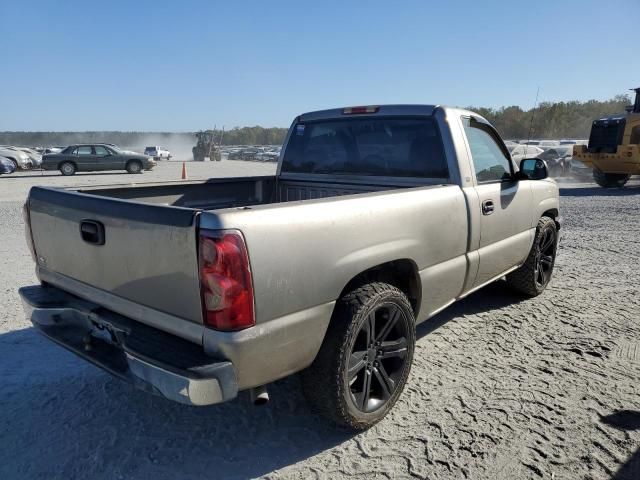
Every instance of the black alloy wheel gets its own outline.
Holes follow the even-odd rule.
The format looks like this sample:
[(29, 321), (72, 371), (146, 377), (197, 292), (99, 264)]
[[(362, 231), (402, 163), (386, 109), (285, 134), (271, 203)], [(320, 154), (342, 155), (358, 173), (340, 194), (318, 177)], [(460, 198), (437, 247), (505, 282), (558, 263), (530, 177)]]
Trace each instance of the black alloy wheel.
[(348, 382), (350, 398), (356, 408), (361, 411), (367, 413), (377, 410), (387, 402), (393, 395), (398, 385), (406, 366), (407, 356), (407, 331), (409, 324), (403, 313), (397, 305), (391, 303), (381, 305), (370, 313), (361, 325), (352, 345), (349, 357)]

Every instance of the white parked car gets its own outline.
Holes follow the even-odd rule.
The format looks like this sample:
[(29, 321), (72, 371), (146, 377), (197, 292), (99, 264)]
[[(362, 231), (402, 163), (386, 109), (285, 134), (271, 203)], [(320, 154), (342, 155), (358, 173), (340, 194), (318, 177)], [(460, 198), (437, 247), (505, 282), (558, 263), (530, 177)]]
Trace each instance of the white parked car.
[(512, 159), (519, 165), (521, 161), (525, 158), (535, 158), (545, 151), (541, 148), (536, 146), (530, 145), (515, 145), (511, 146), (507, 146), (511, 154)]
[(169, 160), (172, 156), (169, 150), (164, 147), (158, 146), (149, 146), (145, 148), (144, 154), (152, 157), (156, 160), (160, 160), (164, 159)]
[(27, 154), (30, 158), (32, 162), (32, 167), (35, 168), (40, 168), (42, 164), (42, 154), (33, 149), (24, 147), (18, 147), (17, 149)]

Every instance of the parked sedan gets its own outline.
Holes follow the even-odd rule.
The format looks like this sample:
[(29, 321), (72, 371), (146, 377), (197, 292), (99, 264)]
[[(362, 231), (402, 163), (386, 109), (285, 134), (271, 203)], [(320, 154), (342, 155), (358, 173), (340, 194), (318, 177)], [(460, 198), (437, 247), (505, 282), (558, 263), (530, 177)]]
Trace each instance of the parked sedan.
[(8, 146), (0, 146), (0, 156), (7, 158), (13, 163), (15, 167), (24, 170), (30, 169), (33, 167), (33, 163), (30, 157), (25, 153), (19, 150), (14, 147)]
[(47, 154), (43, 156), (42, 168), (46, 170), (59, 170), (64, 176), (73, 175), (76, 171), (85, 172), (92, 171), (125, 170), (131, 174), (137, 174), (143, 171), (152, 169), (156, 164), (154, 160), (148, 156), (120, 149), (112, 145), (104, 144), (77, 144), (66, 147), (62, 152), (54, 154)]
[(564, 175), (569, 172), (570, 163), (573, 153), (573, 145), (565, 146), (567, 145), (551, 148), (540, 154), (538, 158), (545, 160), (549, 168), (550, 175), (555, 177)]
[(24, 147), (19, 147), (18, 150), (22, 151), (28, 155), (32, 162), (32, 168), (41, 168), (42, 160), (42, 154), (33, 149)]
[(16, 168), (14, 162), (9, 159), (5, 157), (0, 156), (0, 174), (8, 174), (12, 173), (16, 171)]

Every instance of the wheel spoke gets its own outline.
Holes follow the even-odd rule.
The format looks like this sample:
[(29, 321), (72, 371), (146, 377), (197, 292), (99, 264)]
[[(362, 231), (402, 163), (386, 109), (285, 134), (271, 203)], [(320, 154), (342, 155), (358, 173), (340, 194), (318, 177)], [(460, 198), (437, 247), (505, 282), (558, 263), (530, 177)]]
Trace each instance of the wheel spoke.
[(354, 352), (350, 355), (349, 361), (348, 374), (348, 378), (349, 384), (351, 384), (359, 372), (365, 367), (366, 363), (364, 359), (367, 352), (365, 351), (360, 351)]
[(540, 265), (539, 263), (537, 271), (536, 280), (538, 284), (543, 285), (545, 284), (545, 280), (544, 273), (541, 263)]
[(362, 411), (367, 411), (367, 406), (369, 401), (371, 390), (371, 370), (365, 368), (364, 374), (364, 378), (362, 391), (357, 394), (356, 395), (357, 402)]
[(395, 388), (395, 382), (390, 378), (383, 365), (379, 363), (378, 367), (374, 368), (374, 373), (381, 387), (384, 400), (390, 398)]
[(383, 359), (395, 357), (399, 357), (403, 358), (407, 352), (407, 341), (405, 337), (402, 337), (398, 339), (393, 341), (383, 342), (380, 347), (381, 352), (380, 353), (379, 359)]
[(397, 307), (392, 307), (394, 308), (389, 308), (389, 317), (383, 327), (379, 333), (375, 338), (376, 341), (383, 342), (391, 331), (397, 322), (400, 317), (401, 313)]

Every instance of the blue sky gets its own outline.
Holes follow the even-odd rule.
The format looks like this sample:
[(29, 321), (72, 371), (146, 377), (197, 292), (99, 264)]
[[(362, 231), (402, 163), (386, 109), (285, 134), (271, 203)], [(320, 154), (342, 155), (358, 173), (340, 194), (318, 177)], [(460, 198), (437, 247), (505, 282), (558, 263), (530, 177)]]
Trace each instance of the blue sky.
[(465, 106), (533, 105), (538, 85), (541, 100), (605, 99), (640, 85), (640, 63), (637, 43), (629, 40), (640, 24), (640, 0), (488, 1), (276, 1), (66, 1), (1, 0), (0, 5), (0, 130), (112, 130), (189, 131), (209, 127), (255, 125), (288, 126), (295, 114), (311, 110), (350, 105), (388, 103), (436, 103)]

